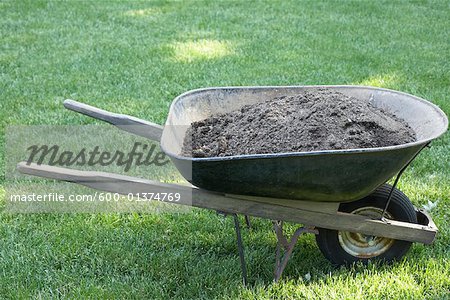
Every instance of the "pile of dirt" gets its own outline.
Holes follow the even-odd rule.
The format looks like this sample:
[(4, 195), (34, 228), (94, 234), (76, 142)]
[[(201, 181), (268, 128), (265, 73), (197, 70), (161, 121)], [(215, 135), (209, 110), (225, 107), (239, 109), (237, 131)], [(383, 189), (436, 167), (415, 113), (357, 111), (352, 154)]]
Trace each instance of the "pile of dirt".
[(390, 113), (375, 107), (368, 102), (347, 96), (339, 92), (327, 89), (316, 89), (303, 92), (294, 96), (283, 96), (255, 104), (245, 106), (238, 110), (223, 114), (218, 114), (197, 122), (193, 122), (187, 132), (183, 146), (182, 155), (196, 157), (218, 157), (247, 154), (258, 154), (339, 149), (370, 148), (397, 145), (415, 141), (415, 133), (403, 120)]

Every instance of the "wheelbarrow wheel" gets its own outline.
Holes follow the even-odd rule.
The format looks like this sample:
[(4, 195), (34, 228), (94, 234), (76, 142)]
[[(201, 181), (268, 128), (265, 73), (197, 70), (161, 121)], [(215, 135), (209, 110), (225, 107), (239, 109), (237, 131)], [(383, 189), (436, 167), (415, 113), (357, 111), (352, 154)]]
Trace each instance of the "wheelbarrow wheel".
[[(319, 233), (316, 237), (317, 244), (324, 256), (334, 264), (339, 265), (348, 265), (358, 261), (366, 263), (370, 260), (381, 260), (389, 262), (402, 258), (410, 248), (411, 242), (347, 232), (327, 229), (322, 228), (318, 228)], [(373, 217), (381, 217), (386, 201), (392, 186), (387, 184), (380, 187), (372, 194), (360, 200), (348, 203), (340, 204), (339, 211)], [(388, 209), (385, 216), (388, 219), (413, 223), (417, 223), (417, 217), (415, 209), (408, 197), (399, 190), (394, 189)]]

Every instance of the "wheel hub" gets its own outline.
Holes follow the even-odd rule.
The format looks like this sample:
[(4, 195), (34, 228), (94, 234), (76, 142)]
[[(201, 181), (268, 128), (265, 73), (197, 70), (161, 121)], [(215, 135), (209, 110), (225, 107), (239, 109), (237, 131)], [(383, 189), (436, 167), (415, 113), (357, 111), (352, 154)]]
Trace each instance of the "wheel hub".
[[(387, 238), (368, 235), (366, 235), (359, 233), (355, 233), (344, 231), (339, 231), (338, 234), (339, 243), (344, 250), (351, 255), (360, 258), (369, 258), (376, 257), (386, 252), (393, 244), (395, 240)], [(376, 207), (361, 207), (350, 213), (373, 218), (380, 218), (384, 210)], [(392, 216), (386, 211), (385, 217), (392, 220)]]

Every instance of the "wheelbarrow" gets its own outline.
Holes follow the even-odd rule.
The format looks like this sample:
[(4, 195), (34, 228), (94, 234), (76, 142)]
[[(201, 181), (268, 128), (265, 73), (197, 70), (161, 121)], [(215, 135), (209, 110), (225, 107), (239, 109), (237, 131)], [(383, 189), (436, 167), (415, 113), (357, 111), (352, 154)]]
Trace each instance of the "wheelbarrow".
[[(134, 117), (112, 113), (71, 100), (66, 100), (63, 105), (69, 109), (112, 124), (128, 132), (160, 142), (161, 148), (192, 186), (163, 183), (151, 180), (101, 172), (81, 171), (45, 165), (19, 163), (18, 170), (26, 174), (76, 183), (98, 190), (123, 194), (139, 194), (147, 191), (178, 192), (192, 192), (192, 203), (182, 200), (176, 203), (213, 210), (234, 216), (238, 246), (244, 282), (247, 278), (238, 214), (273, 220), (277, 241), (275, 280), (280, 278), (301, 233), (313, 233), (323, 255), (335, 265), (350, 264), (357, 261), (366, 262), (372, 259), (391, 261), (401, 259), (414, 241), (429, 244), (433, 242), (438, 230), (428, 213), (421, 209), (416, 209), (406, 195), (396, 188), (399, 178), (407, 167), (422, 150), (447, 130), (448, 118), (438, 107), (423, 99), (404, 93), (380, 88), (357, 86), (279, 86), (273, 87), (228, 87), (200, 89), (187, 92), (174, 99), (164, 127)], [(214, 114), (232, 111), (244, 106), (280, 96), (296, 95), (302, 91), (316, 88), (333, 89), (371, 104), (392, 113), (406, 121), (416, 134), (416, 142), (386, 147), (263, 154), (239, 155), (226, 157), (194, 158), (180, 155), (187, 127), (193, 122), (204, 119)], [(283, 224), (287, 221), (302, 224), (290, 238), (283, 233)], [(395, 176), (393, 186), (385, 183)]]

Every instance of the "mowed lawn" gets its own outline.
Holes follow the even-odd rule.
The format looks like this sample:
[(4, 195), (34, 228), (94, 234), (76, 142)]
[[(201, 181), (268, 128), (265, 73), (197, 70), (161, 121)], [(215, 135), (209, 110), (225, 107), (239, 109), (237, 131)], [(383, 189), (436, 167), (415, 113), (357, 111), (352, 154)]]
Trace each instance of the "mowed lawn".
[[(4, 166), (5, 128), (12, 124), (86, 124), (94, 121), (63, 109), (62, 99), (71, 98), (113, 111), (129, 114), (163, 124), (173, 97), (190, 89), (215, 86), (266, 85), (359, 84), (389, 88), (417, 95), (433, 102), (450, 115), (450, 1), (405, 1), (317, 2), (313, 1), (219, 2), (182, 1), (178, 2), (69, 1), (65, 2), (1, 1), (0, 6), (0, 165)], [(438, 203), (431, 213), (440, 230), (436, 242), (429, 246), (415, 244), (403, 260), (391, 265), (373, 264), (348, 268), (335, 268), (321, 255), (312, 235), (300, 238), (282, 282), (272, 283), (276, 239), (268, 220), (254, 220), (254, 229), (243, 231), (249, 270), (250, 287), (242, 286), (232, 220), (202, 209), (182, 214), (10, 214), (0, 211), (0, 298), (81, 298), (224, 298), (269, 299), (280, 298), (341, 299), (450, 299), (450, 135), (446, 134), (418, 157), (401, 180), (399, 186), (419, 208), (430, 200)], [(0, 199), (4, 208), (5, 178), (2, 166), (0, 181)]]

